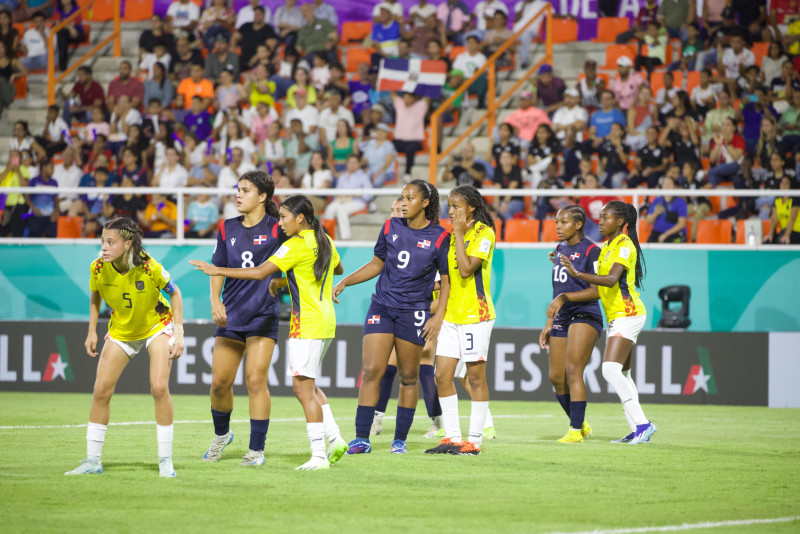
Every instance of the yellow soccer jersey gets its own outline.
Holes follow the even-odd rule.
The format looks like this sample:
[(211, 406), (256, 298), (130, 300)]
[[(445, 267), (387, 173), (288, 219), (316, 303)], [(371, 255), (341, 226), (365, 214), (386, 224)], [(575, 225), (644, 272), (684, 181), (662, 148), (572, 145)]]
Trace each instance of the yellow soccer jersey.
[[(776, 213), (781, 231), (784, 231), (790, 222), (791, 218), (791, 211), (793, 207), (793, 197), (786, 199), (783, 197), (777, 197), (775, 200), (775, 205)], [(798, 216), (791, 231), (796, 232), (800, 232), (800, 216)]]
[(614, 263), (620, 263), (625, 269), (617, 284), (612, 287), (597, 286), (606, 317), (609, 322), (617, 318), (640, 316), (646, 315), (646, 309), (635, 288), (635, 270), (637, 258), (637, 252), (630, 238), (622, 233), (611, 241), (606, 241), (601, 248), (597, 269), (597, 275), (602, 276), (608, 275)]
[(287, 274), (288, 287), (291, 295), (292, 309), (290, 327), (290, 338), (313, 339), (326, 339), (335, 337), (336, 321), (332, 298), (332, 286), (333, 272), (340, 260), (336, 247), (329, 238), (332, 251), (332, 257), (329, 267), (321, 280), (317, 281), (314, 274), (314, 265), (317, 255), (317, 243), (313, 230), (305, 230), (287, 240), (267, 261), (271, 262)]
[(169, 324), (172, 320), (172, 311), (167, 300), (160, 292), (170, 281), (170, 273), (151, 257), (143, 265), (130, 270), (124, 275), (120, 274), (113, 265), (99, 258), (90, 265), (90, 290), (98, 293), (113, 311), (108, 325), (109, 333), (112, 337), (121, 341), (133, 341), (147, 338), (157, 327)]
[(451, 235), (451, 241), (448, 262), (448, 271), (450, 282), (450, 291), (445, 318), (449, 322), (456, 324), (471, 324), (495, 319), (495, 312), (490, 292), (491, 267), (495, 242), (495, 233), (491, 228), (477, 220), (474, 225), (466, 232), (464, 239), (467, 256), (477, 257), (483, 260), (479, 269), (467, 278), (462, 278), (458, 270), (456, 255), (455, 235)]

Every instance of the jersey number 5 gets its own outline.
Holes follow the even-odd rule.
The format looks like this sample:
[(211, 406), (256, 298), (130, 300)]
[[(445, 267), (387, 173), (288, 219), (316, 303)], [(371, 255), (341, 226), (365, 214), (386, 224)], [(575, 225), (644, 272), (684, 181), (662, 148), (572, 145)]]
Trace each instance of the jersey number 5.
[(568, 277), (568, 273), (566, 267), (560, 266), (555, 266), (553, 272), (553, 281), (563, 283), (567, 282)]
[(127, 301), (128, 304), (127, 304), (126, 308), (132, 308), (132, 301), (130, 297), (130, 294), (126, 292), (127, 293), (123, 293), (122, 296), (123, 300)]

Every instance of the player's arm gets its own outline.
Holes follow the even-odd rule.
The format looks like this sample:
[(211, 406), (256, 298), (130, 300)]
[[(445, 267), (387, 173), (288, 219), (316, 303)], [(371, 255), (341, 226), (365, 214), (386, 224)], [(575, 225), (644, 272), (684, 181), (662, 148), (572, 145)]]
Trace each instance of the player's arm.
[(98, 291), (92, 291), (90, 297), (90, 313), (88, 331), (87, 337), (85, 343), (85, 347), (88, 355), (92, 357), (97, 357), (98, 353), (96, 352), (97, 340), (98, 340), (96, 331), (97, 323), (99, 316), (102, 299)]
[[(590, 302), (599, 299), (599, 292), (596, 285), (590, 285), (589, 288), (574, 292), (560, 293), (548, 306), (546, 314), (549, 319), (554, 319), (563, 305), (568, 302)], [(550, 327), (552, 327), (551, 321), (549, 321)]]
[[(426, 341), (435, 341), (438, 337), (444, 318), (446, 312), (450, 289), (449, 275), (445, 274), (441, 274), (439, 299), (435, 302), (437, 303), (434, 314), (426, 323), (423, 330), (423, 337)], [(432, 311), (435, 309), (432, 305)]]
[[(372, 279), (380, 274), (386, 262), (374, 255), (371, 260), (356, 271), (343, 279), (333, 288), (333, 299), (335, 303), (339, 302), (337, 297), (346, 287), (356, 285)], [(335, 274), (342, 274), (336, 271)]]
[(560, 264), (565, 267), (570, 275), (578, 279), (598, 286), (609, 287), (613, 287), (619, 280), (626, 268), (623, 264), (617, 263), (613, 263), (608, 275), (598, 275), (577, 271), (570, 260), (565, 255), (560, 255)]
[(224, 284), (224, 277), (218, 276), (210, 276), (210, 294), (212, 318), (217, 325), (224, 328), (227, 324), (227, 315), (225, 306), (221, 299), (221, 294)]
[(793, 207), (790, 211), (790, 215), (789, 220), (783, 233), (779, 241), (784, 244), (790, 244), (790, 236), (793, 230), (796, 221), (798, 216), (798, 212), (800, 212), (800, 207)]
[(341, 262), (338, 262), (334, 269), (334, 275), (339, 275), (343, 274), (344, 270), (343, 266)]
[(172, 359), (176, 359), (182, 355), (184, 350), (183, 304), (182, 294), (176, 283), (170, 280), (163, 289), (170, 297), (171, 306), (173, 311), (173, 323), (174, 333), (173, 338), (170, 343), (170, 355)]
[(464, 236), (467, 230), (466, 216), (463, 210), (456, 209), (452, 220), (453, 228), (453, 234), (455, 238), (456, 254), (456, 258), (458, 270), (462, 278), (468, 278), (479, 268), (483, 260), (478, 257), (468, 256), (466, 250)]
[(272, 275), (280, 271), (280, 270), (273, 262), (267, 261), (257, 267), (239, 268), (228, 268), (218, 267), (199, 260), (191, 260), (189, 263), (199, 270), (208, 275), (250, 280), (263, 280)]

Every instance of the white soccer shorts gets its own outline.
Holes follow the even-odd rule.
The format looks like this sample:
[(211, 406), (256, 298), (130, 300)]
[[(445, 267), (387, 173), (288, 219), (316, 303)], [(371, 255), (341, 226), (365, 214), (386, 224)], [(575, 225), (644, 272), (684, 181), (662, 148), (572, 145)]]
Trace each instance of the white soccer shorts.
[(120, 346), (130, 359), (140, 351), (142, 347), (149, 348), (150, 342), (163, 333), (172, 338), (174, 332), (173, 323), (171, 322), (167, 325), (162, 327), (145, 339), (130, 341), (121, 341), (112, 337), (108, 332), (104, 339)]
[(306, 339), (290, 338), (287, 342), (286, 348), (288, 365), (287, 370), (287, 375), (292, 376), (301, 376), (315, 379), (317, 375), (318, 369), (332, 341), (332, 338), (322, 339)]
[[(447, 321), (443, 322), (438, 338), (436, 354), (440, 356), (459, 359), (464, 364), (488, 360), (488, 356), (491, 332), (495, 321), (490, 320), (471, 324), (455, 324)], [(465, 369), (462, 374), (466, 376)]]
[(647, 318), (646, 314), (641, 316), (617, 318), (608, 323), (607, 335), (607, 339), (614, 337), (622, 337), (630, 340), (635, 344), (646, 323)]

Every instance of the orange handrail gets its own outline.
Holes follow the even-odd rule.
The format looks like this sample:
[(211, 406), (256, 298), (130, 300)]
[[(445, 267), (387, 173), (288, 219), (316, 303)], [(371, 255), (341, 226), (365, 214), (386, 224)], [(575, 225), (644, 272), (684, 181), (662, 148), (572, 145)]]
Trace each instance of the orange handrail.
[(97, 0), (91, 0), (74, 13), (69, 17), (58, 24), (51, 30), (48, 36), (48, 105), (53, 105), (55, 102), (55, 86), (88, 59), (93, 56), (113, 39), (114, 43), (113, 57), (121, 57), (120, 0), (113, 0), (114, 24), (114, 31), (83, 56), (73, 63), (56, 77), (55, 71), (54, 40), (60, 30), (79, 16), (91, 8)]
[[(552, 46), (552, 4), (547, 4), (516, 33), (500, 47), (472, 77), (466, 81), (446, 100), (432, 113), (430, 121), (431, 129), (429, 148), (429, 180), (430, 184), (436, 184), (438, 163), (485, 120), (489, 120), (489, 132), (495, 127), (496, 112), (498, 106), (505, 102), (527, 79), (540, 65), (546, 62), (552, 64), (553, 53)], [(508, 48), (512, 46), (525, 30), (541, 16), (545, 16), (545, 28), (546, 34), (544, 58), (530, 67), (521, 79), (505, 94), (496, 101), (495, 88), (496, 69), (495, 62)], [(462, 94), (488, 69), (487, 106), (487, 112), (475, 121), (448, 147), (444, 148), (441, 154), (438, 153), (439, 135), (438, 125), (443, 112)]]

